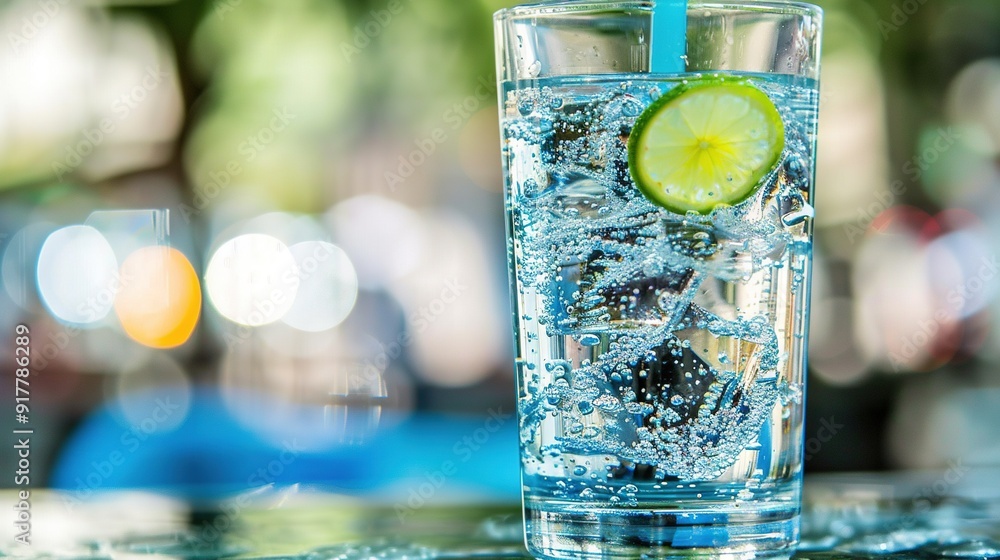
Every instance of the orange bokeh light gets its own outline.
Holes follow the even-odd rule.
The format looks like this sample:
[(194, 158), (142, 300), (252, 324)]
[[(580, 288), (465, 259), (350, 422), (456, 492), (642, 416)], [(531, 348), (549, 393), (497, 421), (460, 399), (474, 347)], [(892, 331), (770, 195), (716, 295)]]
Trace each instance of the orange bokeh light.
[(181, 345), (190, 338), (197, 324), (200, 314), (202, 296), (198, 277), (192, 265), (180, 251), (169, 247), (153, 246), (139, 249), (132, 253), (121, 266), (121, 286), (115, 302), (115, 311), (125, 332), (138, 343), (155, 348), (172, 348)]

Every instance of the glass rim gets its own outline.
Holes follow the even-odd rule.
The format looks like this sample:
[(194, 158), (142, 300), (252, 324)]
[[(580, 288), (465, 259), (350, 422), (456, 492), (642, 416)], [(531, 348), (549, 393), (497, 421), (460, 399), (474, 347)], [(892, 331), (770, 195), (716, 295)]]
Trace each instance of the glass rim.
[[(555, 15), (587, 12), (596, 9), (607, 9), (609, 4), (637, 9), (652, 9), (657, 0), (539, 0), (499, 10), (492, 15), (496, 21), (508, 20), (520, 17), (539, 15)], [(750, 13), (757, 12), (803, 16), (820, 17), (823, 13), (822, 8), (812, 3), (793, 0), (709, 0), (697, 1), (689, 2), (688, 8), (702, 9), (707, 8), (733, 10)]]

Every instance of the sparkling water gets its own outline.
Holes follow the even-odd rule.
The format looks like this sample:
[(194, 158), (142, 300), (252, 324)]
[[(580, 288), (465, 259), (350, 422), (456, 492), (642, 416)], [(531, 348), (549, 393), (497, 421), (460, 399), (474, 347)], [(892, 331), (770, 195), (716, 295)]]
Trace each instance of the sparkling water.
[(803, 381), (811, 248), (812, 188), (817, 96), (815, 81), (787, 76), (744, 75), (773, 100), (784, 120), (786, 145), (781, 161), (749, 200), (706, 217), (677, 215), (650, 203), (634, 186), (628, 170), (626, 145), (634, 122), (651, 102), (694, 74), (671, 77), (636, 75), (555, 78), (505, 85), (502, 127), (515, 322), (521, 455), (529, 547), (580, 555), (591, 543), (617, 543), (627, 547), (723, 548), (795, 539), (799, 499)]

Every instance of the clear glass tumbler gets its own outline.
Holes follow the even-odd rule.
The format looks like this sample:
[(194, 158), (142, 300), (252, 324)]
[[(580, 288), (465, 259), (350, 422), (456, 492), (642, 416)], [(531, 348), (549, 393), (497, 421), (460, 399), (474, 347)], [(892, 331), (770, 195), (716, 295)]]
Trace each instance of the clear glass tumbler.
[[(546, 558), (621, 558), (695, 556), (734, 558), (789, 555), (798, 538), (801, 479), (803, 404), (810, 279), (821, 10), (795, 2), (691, 2), (667, 17), (650, 1), (562, 0), (515, 7), (495, 14), (502, 147), (513, 311), (526, 542), (533, 555)], [(658, 40), (676, 44), (658, 49)]]

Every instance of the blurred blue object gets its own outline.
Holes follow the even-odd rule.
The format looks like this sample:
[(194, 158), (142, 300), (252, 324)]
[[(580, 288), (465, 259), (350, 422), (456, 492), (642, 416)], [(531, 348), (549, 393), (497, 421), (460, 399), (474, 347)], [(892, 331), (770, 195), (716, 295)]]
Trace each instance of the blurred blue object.
[[(212, 500), (269, 486), (307, 485), (342, 494), (374, 500), (399, 503), (408, 499), (447, 502), (518, 501), (520, 487), (516, 427), (513, 411), (492, 410), (484, 417), (417, 415), (401, 418), (383, 417), (381, 426), (364, 444), (316, 443), (316, 437), (296, 437), (295, 430), (288, 430), (287, 437), (266, 438), (234, 417), (218, 392), (202, 388), (191, 393), (189, 409), (182, 422), (172, 429), (148, 429), (130, 424), (120, 413), (121, 401), (103, 406), (85, 420), (67, 442), (53, 469), (51, 487), (67, 492), (68, 498), (82, 501), (100, 492), (125, 489), (144, 489), (174, 495), (195, 501)], [(168, 393), (145, 392), (124, 397), (175, 407)], [(299, 424), (295, 427), (302, 436), (325, 427)]]

